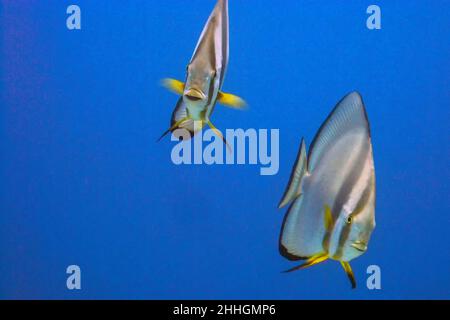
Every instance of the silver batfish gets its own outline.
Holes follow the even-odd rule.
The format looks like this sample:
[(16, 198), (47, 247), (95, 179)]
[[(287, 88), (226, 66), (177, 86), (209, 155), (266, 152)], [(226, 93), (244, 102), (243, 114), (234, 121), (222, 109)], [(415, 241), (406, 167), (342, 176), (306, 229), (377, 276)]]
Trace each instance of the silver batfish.
[(307, 156), (305, 143), (302, 138), (299, 152), (287, 188), (279, 205), (280, 208), (291, 203), (284, 220), (280, 236), (280, 253), (290, 260), (307, 259), (304, 263), (289, 270), (287, 272), (305, 268), (330, 259), (340, 261), (354, 288), (356, 283), (349, 261), (361, 255), (366, 251), (371, 234), (375, 226), (375, 174), (370, 131), (367, 114), (361, 97), (356, 91), (343, 98), (324, 122), (315, 137)]
[(206, 123), (219, 136), (225, 141), (224, 137), (213, 125), (210, 120), (211, 115), (217, 102), (230, 107), (240, 109), (245, 107), (245, 102), (240, 98), (234, 95), (226, 93), (220, 91), (222, 87), (228, 63), (229, 51), (228, 0), (218, 0), (216, 5), (208, 19), (199, 39), (190, 62), (187, 67), (187, 74), (185, 83), (174, 79), (163, 79), (163, 86), (181, 96), (178, 101), (175, 109), (172, 114), (171, 127), (162, 135), (160, 139), (168, 133), (173, 131), (178, 128), (182, 128), (186, 129), (193, 135), (202, 129)]

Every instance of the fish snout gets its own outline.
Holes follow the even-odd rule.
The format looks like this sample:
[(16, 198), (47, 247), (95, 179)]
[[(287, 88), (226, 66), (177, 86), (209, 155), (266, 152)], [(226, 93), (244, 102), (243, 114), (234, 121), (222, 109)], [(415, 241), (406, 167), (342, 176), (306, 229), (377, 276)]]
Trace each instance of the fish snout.
[(201, 91), (197, 89), (191, 88), (184, 92), (184, 96), (189, 100), (193, 102), (196, 102), (200, 100), (204, 100), (206, 99), (206, 95)]

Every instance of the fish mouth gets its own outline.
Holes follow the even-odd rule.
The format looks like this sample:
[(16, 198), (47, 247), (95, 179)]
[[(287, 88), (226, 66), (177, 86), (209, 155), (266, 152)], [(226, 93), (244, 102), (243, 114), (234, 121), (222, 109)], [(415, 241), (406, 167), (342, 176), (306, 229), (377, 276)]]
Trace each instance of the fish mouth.
[(189, 89), (184, 92), (184, 96), (191, 101), (195, 102), (200, 100), (204, 100), (206, 97), (206, 95), (201, 91), (197, 89), (192, 88), (190, 89)]
[(367, 251), (367, 243), (366, 243), (362, 241), (356, 240), (358, 241), (354, 241), (351, 245), (351, 247), (352, 247), (361, 252), (363, 252)]

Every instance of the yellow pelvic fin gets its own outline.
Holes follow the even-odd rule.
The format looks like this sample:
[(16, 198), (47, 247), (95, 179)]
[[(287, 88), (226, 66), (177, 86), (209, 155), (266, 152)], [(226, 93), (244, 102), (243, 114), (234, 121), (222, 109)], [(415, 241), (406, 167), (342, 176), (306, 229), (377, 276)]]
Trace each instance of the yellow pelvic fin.
[(218, 137), (220, 137), (225, 144), (227, 148), (231, 153), (232, 151), (230, 146), (227, 142), (225, 138), (219, 130), (212, 124), (210, 120), (206, 120), (206, 122), (208, 125)]
[(241, 110), (246, 108), (246, 102), (241, 98), (235, 95), (229, 93), (219, 92), (218, 94), (217, 101), (221, 104), (228, 107), (236, 109), (241, 109)]
[(329, 206), (327, 205), (325, 205), (324, 208), (325, 213), (324, 215), (324, 219), (325, 229), (330, 232), (333, 226), (333, 219), (331, 210)]
[(352, 289), (356, 288), (356, 281), (351, 267), (349, 263), (350, 262), (344, 261), (340, 261), (342, 266), (344, 269), (351, 283), (352, 287)]
[(170, 132), (178, 128), (183, 122), (188, 120), (191, 118), (187, 117), (186, 117), (181, 119), (175, 123), (167, 130), (163, 133), (157, 141), (159, 142), (162, 138)]
[(179, 80), (168, 78), (162, 80), (162, 84), (165, 88), (174, 93), (178, 95), (183, 95), (185, 84)]
[(304, 263), (300, 265), (285, 271), (284, 270), (285, 273), (292, 272), (298, 270), (307, 268), (322, 262), (328, 259), (328, 255), (325, 253), (321, 253), (316, 255), (315, 255), (307, 259)]

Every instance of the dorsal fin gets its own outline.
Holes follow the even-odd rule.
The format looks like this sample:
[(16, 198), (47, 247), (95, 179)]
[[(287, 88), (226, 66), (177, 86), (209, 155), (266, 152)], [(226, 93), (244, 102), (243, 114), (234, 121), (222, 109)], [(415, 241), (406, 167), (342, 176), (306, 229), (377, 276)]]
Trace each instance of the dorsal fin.
[(307, 169), (306, 146), (303, 138), (302, 138), (297, 158), (292, 170), (289, 182), (284, 193), (283, 197), (280, 202), (278, 206), (280, 208), (284, 207), (285, 205), (289, 203), (296, 198), (301, 194), (301, 182), (304, 175), (307, 171)]
[(322, 125), (315, 137), (311, 145), (308, 156), (308, 169), (310, 173), (313, 173), (315, 166), (320, 160), (323, 154), (334, 142), (339, 137), (354, 129), (360, 129), (367, 130), (368, 137), (370, 137), (370, 131), (366, 113), (362, 99), (358, 92), (352, 92), (344, 97), (336, 106)]

